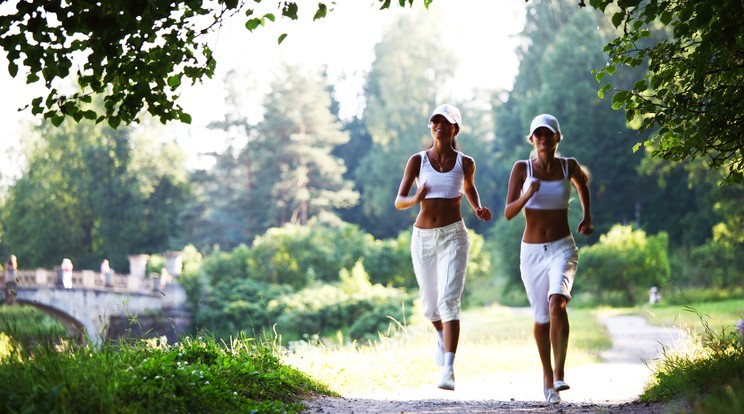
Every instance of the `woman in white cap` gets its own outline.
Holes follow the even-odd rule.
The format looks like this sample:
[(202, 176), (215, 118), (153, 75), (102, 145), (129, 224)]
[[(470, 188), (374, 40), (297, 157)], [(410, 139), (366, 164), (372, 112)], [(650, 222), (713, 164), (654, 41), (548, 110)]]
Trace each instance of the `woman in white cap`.
[[(459, 339), (461, 298), (464, 286), (470, 243), (467, 229), (464, 224), (460, 209), (461, 199), (464, 194), (478, 218), (484, 221), (491, 220), (491, 210), (482, 206), (474, 181), (476, 167), (474, 159), (457, 150), (456, 137), (462, 125), (461, 115), (457, 107), (445, 103), (434, 110), (429, 120), (430, 131), (433, 138), (432, 147), (411, 156), (408, 160), (395, 202), (395, 207), (402, 211), (420, 203), (420, 209), (413, 228), (411, 250), (414, 271), (419, 286), (424, 315), (433, 325), (438, 335), (436, 355), (436, 362), (444, 368), (437, 387), (448, 390), (454, 390), (454, 359)], [(417, 188), (413, 196), (408, 195), (417, 180)]]
[[(544, 386), (544, 396), (549, 403), (556, 404), (560, 402), (559, 392), (571, 388), (564, 380), (564, 371), (569, 335), (569, 324), (566, 307), (571, 298), (571, 290), (578, 262), (578, 253), (568, 221), (568, 210), (572, 183), (576, 187), (584, 215), (578, 226), (578, 233), (590, 235), (593, 231), (588, 183), (589, 175), (574, 158), (561, 158), (556, 156), (557, 148), (563, 137), (557, 119), (547, 113), (533, 118), (528, 139), (534, 148), (535, 158), (518, 161), (514, 164), (510, 177), (504, 215), (509, 221), (523, 211), (526, 224), (522, 239), (520, 257), (520, 271), (527, 295), (534, 314), (534, 335), (543, 369)], [(551, 350), (555, 367), (551, 365)]]

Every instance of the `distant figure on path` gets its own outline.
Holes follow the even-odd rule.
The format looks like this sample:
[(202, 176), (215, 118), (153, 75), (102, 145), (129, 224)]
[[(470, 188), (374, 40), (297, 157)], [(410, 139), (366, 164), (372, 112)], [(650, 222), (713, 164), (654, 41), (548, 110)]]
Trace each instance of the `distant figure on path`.
[[(463, 292), (469, 255), (470, 239), (461, 214), (461, 199), (464, 194), (479, 220), (488, 221), (492, 218), (490, 210), (482, 206), (474, 180), (476, 168), (475, 161), (458, 150), (456, 139), (461, 127), (462, 119), (459, 110), (452, 105), (444, 104), (436, 108), (429, 119), (430, 132), (433, 139), (432, 147), (412, 155), (408, 160), (395, 201), (396, 210), (404, 210), (420, 204), (420, 209), (413, 228), (411, 243), (411, 253), (414, 271), (419, 286), (424, 315), (433, 325), (438, 335), (438, 342), (435, 354), (437, 364), (444, 366), (441, 379), (437, 385), (441, 389), (454, 390), (454, 359), (459, 339), (461, 298)], [(408, 196), (415, 181), (418, 189), (413, 196)]]
[(661, 295), (658, 287), (654, 286), (650, 288), (649, 293), (649, 302), (652, 306), (653, 305), (660, 303), (661, 297)]
[[(543, 392), (548, 403), (556, 404), (561, 401), (559, 392), (571, 388), (564, 380), (564, 370), (569, 338), (569, 323), (566, 307), (571, 298), (571, 291), (578, 262), (578, 252), (568, 221), (568, 211), (572, 184), (576, 187), (583, 212), (583, 218), (578, 226), (578, 232), (589, 236), (593, 231), (588, 182), (590, 177), (574, 158), (556, 157), (557, 147), (563, 138), (558, 121), (554, 116), (546, 114), (536, 116), (531, 123), (528, 140), (534, 147), (535, 158), (515, 162), (510, 176), (504, 216), (509, 221), (523, 210), (526, 224), (521, 243), (520, 260), (521, 277), (534, 315), (534, 335), (543, 369)], [(555, 367), (551, 363), (551, 348)]]
[(72, 288), (72, 281), (73, 265), (70, 259), (64, 258), (61, 265), (63, 286), (66, 290)]

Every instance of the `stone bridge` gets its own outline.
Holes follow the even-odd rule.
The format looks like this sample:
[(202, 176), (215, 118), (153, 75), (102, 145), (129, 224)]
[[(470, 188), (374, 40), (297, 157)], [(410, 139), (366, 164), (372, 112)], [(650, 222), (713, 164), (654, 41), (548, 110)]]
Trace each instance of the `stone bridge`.
[(128, 335), (135, 337), (165, 335), (172, 343), (190, 326), (190, 316), (184, 309), (186, 298), (185, 289), (176, 281), (180, 271), (180, 255), (168, 257), (165, 270), (162, 274), (145, 277), (148, 255), (129, 256), (131, 272), (127, 276), (110, 272), (103, 274), (90, 270), (72, 272), (72, 287), (64, 288), (61, 269), (50, 270), (46, 269), (7, 271), (3, 287), (0, 291), (0, 300), (7, 304), (22, 304), (34, 306), (63, 323), (70, 335), (81, 339), (87, 336), (94, 344), (99, 344), (104, 338), (116, 338)]

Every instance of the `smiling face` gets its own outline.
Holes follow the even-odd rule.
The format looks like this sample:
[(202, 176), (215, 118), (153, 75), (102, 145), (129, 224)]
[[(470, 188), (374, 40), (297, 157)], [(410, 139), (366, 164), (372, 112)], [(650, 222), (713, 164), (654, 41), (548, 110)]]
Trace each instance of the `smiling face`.
[(431, 120), (430, 125), (432, 137), (436, 139), (452, 139), (456, 135), (459, 130), (457, 124), (450, 123), (443, 115), (435, 115)]

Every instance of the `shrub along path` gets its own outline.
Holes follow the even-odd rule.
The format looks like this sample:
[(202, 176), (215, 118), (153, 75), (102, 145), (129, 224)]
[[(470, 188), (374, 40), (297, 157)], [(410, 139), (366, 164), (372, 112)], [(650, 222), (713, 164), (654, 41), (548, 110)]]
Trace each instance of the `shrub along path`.
[(565, 414), (602, 412), (633, 414), (647, 414), (664, 413), (664, 405), (647, 405), (634, 402), (651, 376), (654, 361), (660, 357), (663, 349), (675, 350), (687, 347), (689, 339), (685, 332), (674, 328), (650, 326), (641, 316), (611, 316), (603, 319), (613, 342), (612, 348), (602, 354), (603, 363), (571, 367), (569, 358), (566, 380), (572, 388), (561, 393), (563, 401), (558, 407), (543, 403), (540, 372), (498, 373), (480, 378), (467, 378), (457, 379), (455, 392), (439, 390), (433, 386), (367, 394), (361, 389), (359, 394), (342, 398), (322, 398), (307, 402), (307, 413), (337, 414), (342, 413), (491, 413), (495, 414), (515, 412), (528, 413), (561, 412)]

